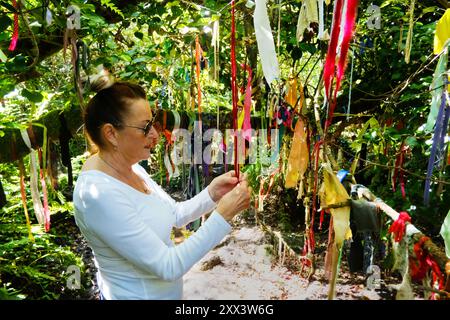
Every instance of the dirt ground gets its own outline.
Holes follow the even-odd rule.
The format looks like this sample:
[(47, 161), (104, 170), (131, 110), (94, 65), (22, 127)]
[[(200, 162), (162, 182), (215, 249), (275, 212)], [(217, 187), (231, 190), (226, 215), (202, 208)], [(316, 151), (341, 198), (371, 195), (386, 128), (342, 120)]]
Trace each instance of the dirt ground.
[[(221, 244), (211, 251), (184, 276), (184, 300), (215, 300), (220, 299), (229, 300), (268, 300), (272, 299), (281, 300), (289, 299), (296, 300), (308, 300), (327, 299), (328, 283), (323, 274), (323, 257), (318, 257), (316, 271), (309, 281), (300, 276), (298, 272), (289, 270), (270, 254), (272, 246), (267, 236), (259, 227), (241, 221), (234, 224), (232, 232), (223, 240)], [(395, 295), (394, 290), (388, 285), (402, 282), (401, 280), (390, 277), (384, 281), (382, 275), (379, 285), (370, 291), (366, 286), (366, 277), (361, 274), (350, 274), (343, 262), (338, 278), (336, 288), (336, 300), (372, 300), (393, 299)]]

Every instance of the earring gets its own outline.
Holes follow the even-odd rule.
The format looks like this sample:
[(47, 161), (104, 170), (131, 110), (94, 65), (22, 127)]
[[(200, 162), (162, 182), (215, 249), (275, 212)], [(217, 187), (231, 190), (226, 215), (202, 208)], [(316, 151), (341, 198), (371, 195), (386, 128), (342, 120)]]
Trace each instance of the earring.
[(113, 148), (116, 152), (118, 149), (119, 148), (115, 145), (114, 144)]

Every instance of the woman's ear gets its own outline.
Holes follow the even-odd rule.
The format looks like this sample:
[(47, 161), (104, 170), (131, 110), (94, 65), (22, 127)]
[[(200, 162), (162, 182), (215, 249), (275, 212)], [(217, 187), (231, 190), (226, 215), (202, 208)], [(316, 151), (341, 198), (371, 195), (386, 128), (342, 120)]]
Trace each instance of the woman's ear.
[(118, 133), (116, 129), (112, 124), (108, 123), (107, 123), (105, 124), (104, 124), (101, 130), (103, 138), (105, 139), (105, 142), (107, 145), (111, 145), (113, 148), (117, 148), (118, 141), (117, 140), (117, 135)]

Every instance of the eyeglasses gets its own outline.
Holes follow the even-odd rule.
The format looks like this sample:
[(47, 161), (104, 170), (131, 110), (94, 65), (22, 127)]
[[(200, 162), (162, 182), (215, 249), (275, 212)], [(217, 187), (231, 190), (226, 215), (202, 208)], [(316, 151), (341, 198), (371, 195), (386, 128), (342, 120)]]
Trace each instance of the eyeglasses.
[(156, 118), (154, 117), (152, 117), (152, 119), (146, 123), (145, 127), (132, 126), (132, 125), (121, 124), (121, 126), (134, 128), (138, 129), (143, 130), (145, 136), (147, 136), (151, 130), (151, 129), (153, 126)]

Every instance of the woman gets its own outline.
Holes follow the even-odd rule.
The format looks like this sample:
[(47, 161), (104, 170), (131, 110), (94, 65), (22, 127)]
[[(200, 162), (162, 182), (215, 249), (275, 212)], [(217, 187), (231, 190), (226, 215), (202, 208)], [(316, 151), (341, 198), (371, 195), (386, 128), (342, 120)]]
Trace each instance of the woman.
[[(158, 142), (158, 134), (152, 125), (154, 119), (144, 91), (139, 85), (123, 82), (117, 82), (101, 90), (89, 101), (84, 116), (85, 130), (98, 151), (86, 161), (78, 178), (74, 191), (75, 220), (93, 251), (98, 272), (97, 278), (102, 298), (107, 299), (181, 299), (183, 286), (182, 276), (210, 250), (216, 246), (231, 229), (229, 222), (235, 215), (249, 206), (251, 191), (244, 177), (240, 182), (231, 171), (214, 179), (208, 187), (191, 200), (177, 203), (156, 183), (152, 180), (138, 162), (149, 157), (149, 152)], [(175, 247), (170, 238), (172, 226), (180, 227), (213, 210), (213, 212), (200, 229), (181, 244)]]

